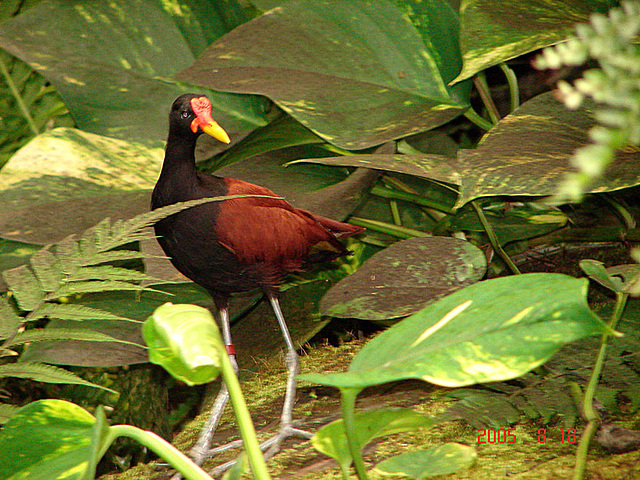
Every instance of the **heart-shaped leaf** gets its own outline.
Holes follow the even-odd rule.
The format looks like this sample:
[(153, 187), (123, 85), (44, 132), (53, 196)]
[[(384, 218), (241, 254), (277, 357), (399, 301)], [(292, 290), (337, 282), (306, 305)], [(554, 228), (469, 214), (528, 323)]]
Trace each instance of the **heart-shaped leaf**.
[[(381, 436), (415, 430), (419, 428), (430, 428), (435, 423), (430, 418), (417, 413), (410, 409), (380, 409), (360, 412), (355, 415), (355, 427), (357, 448), (361, 449), (373, 439)], [(349, 468), (353, 460), (349, 448), (344, 429), (344, 420), (337, 420), (320, 428), (312, 438), (311, 442), (315, 449), (336, 460), (344, 473), (348, 475)]]
[(469, 78), (480, 71), (510, 59), (561, 41), (572, 35), (575, 24), (587, 22), (592, 11), (606, 12), (612, 3), (607, 0), (563, 0), (559, 1), (541, 0), (531, 0), (524, 2), (517, 0), (464, 0), (461, 5), (461, 27), (460, 40), (464, 63), (463, 69), (454, 82)]
[(157, 141), (166, 139), (167, 112), (174, 99), (182, 93), (197, 90), (210, 96), (218, 118), (229, 132), (247, 131), (266, 123), (263, 111), (264, 99), (210, 91), (172, 81), (171, 76), (190, 65), (203, 48), (239, 23), (249, 19), (239, 3), (231, 2), (222, 9), (200, 3), (196, 6), (187, 0), (176, 0), (170, 4), (157, 0), (130, 2), (119, 0), (111, 2), (86, 2), (82, 0), (51, 0), (39, 3), (22, 14), (0, 24), (0, 46), (28, 63), (51, 82), (64, 99), (79, 126), (84, 130), (123, 139), (141, 141)]
[(370, 342), (358, 353), (345, 373), (300, 375), (301, 379), (335, 387), (359, 389), (392, 381), (414, 378), (449, 387), (455, 387), (516, 378), (544, 363), (565, 344), (584, 337), (612, 331), (589, 309), (586, 299), (588, 281), (559, 274), (535, 273), (483, 281), (447, 296), (387, 330)]
[[(594, 124), (593, 114), (594, 104), (586, 100), (581, 108), (575, 111), (568, 110), (554, 98), (552, 93), (545, 93), (528, 101), (512, 114), (504, 118), (484, 136), (477, 149), (459, 151), (458, 166), (462, 181), (461, 192), (455, 207), (460, 207), (471, 200), (480, 197), (504, 195), (553, 195), (567, 172), (575, 171), (569, 160), (576, 149), (589, 143), (588, 131)], [(603, 192), (616, 190), (640, 184), (640, 170), (637, 166), (640, 159), (640, 150), (633, 148), (618, 151), (614, 162), (608, 166), (603, 176), (595, 180), (589, 188), (589, 192)]]
[(347, 149), (360, 149), (436, 127), (461, 114), (468, 106), (469, 84), (450, 89), (446, 85), (458, 72), (461, 64), (457, 44), (457, 17), (446, 1), (410, 2), (405, 9), (416, 12), (413, 21), (424, 26), (419, 32), (406, 14), (387, 0), (338, 2), (327, 0), (297, 0), (288, 2), (237, 28), (217, 41), (191, 66), (178, 75), (180, 79), (225, 91), (266, 95), (293, 117), (329, 142)]
[(486, 259), (482, 251), (468, 242), (450, 237), (421, 237), (398, 242), (376, 254), (354, 273), (338, 282), (324, 297), (321, 303), (321, 310), (323, 314), (336, 317), (375, 320), (385, 320), (409, 315), (418, 311), (439, 298), (480, 280), (486, 272)]
[(404, 453), (383, 461), (376, 465), (375, 469), (385, 475), (399, 475), (408, 477), (412, 479), (419, 480), (436, 476), (451, 474), (461, 469), (470, 467), (476, 461), (477, 453), (473, 447), (457, 443), (449, 443), (435, 447), (428, 449)]
[(50, 399), (33, 402), (19, 410), (9, 421), (0, 432), (0, 479), (19, 479), (23, 478), (61, 480), (80, 480), (94, 477), (95, 462), (88, 461), (96, 452), (92, 444), (95, 429), (99, 428), (104, 434), (102, 426), (97, 424), (96, 419), (82, 408), (66, 401)]

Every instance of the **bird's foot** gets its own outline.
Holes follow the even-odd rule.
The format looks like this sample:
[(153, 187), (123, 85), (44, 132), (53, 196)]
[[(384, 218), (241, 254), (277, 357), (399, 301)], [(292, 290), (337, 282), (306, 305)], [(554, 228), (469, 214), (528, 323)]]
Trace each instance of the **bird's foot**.
[[(288, 438), (295, 437), (306, 439), (310, 439), (314, 434), (294, 427), (290, 425), (282, 425), (278, 433), (260, 444), (260, 448), (264, 453), (265, 460), (272, 458), (275, 454), (279, 452), (283, 441)], [(224, 445), (210, 449), (206, 454), (207, 458), (213, 456), (231, 449), (237, 448), (242, 446), (242, 440), (237, 440)], [(218, 466), (211, 470), (210, 474), (215, 476), (225, 472), (235, 464), (237, 460), (232, 460)]]

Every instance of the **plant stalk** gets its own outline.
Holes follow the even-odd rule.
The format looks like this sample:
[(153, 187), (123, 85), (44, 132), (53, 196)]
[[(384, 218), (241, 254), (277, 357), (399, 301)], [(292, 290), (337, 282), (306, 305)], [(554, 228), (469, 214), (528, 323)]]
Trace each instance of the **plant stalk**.
[(516, 265), (503, 249), (495, 232), (484, 214), (481, 206), (474, 199), (471, 203), (477, 214), (489, 238), (489, 240), (493, 248), (514, 274), (519, 274), (521, 273)]
[(255, 480), (270, 480), (271, 478), (266, 466), (262, 451), (261, 451), (253, 424), (236, 375), (226, 350), (222, 345), (221, 366), (221, 370), (224, 381), (228, 389), (231, 403), (233, 407), (238, 426)]
[(186, 478), (190, 480), (213, 480), (208, 474), (198, 466), (188, 457), (178, 450), (172, 445), (154, 433), (129, 425), (116, 425), (109, 428), (108, 433), (103, 444), (103, 451), (111, 444), (115, 438), (122, 436), (131, 438), (148, 448), (168, 462), (182, 474)]
[(485, 75), (482, 73), (480, 73), (474, 77), (473, 81), (476, 88), (485, 107), (493, 125), (496, 125), (500, 120), (500, 116), (496, 106), (491, 96), (491, 92), (489, 87), (487, 83)]
[(346, 437), (351, 455), (353, 459), (354, 466), (359, 480), (368, 480), (368, 477), (361, 451), (358, 444), (355, 423), (355, 405), (357, 396), (360, 390), (351, 388), (340, 388), (341, 398), (342, 415)]
[[(600, 418), (593, 406), (593, 402), (600, 377), (606, 357), (607, 343), (611, 333), (608, 332), (603, 334), (601, 344), (592, 373), (584, 393), (582, 408), (583, 415), (588, 423), (586, 428), (580, 440), (576, 456), (576, 463), (573, 476), (574, 480), (580, 480), (584, 478), (586, 467), (587, 456), (590, 442), (597, 430), (600, 424)], [(614, 331), (625, 309), (628, 294), (623, 292), (616, 292), (616, 304), (608, 325)]]
[(520, 103), (520, 99), (519, 88), (517, 78), (515, 74), (511, 68), (505, 63), (501, 63), (500, 67), (506, 78), (508, 83), (510, 96), (510, 112), (512, 113), (519, 107)]
[(465, 111), (464, 116), (473, 123), (480, 128), (486, 131), (492, 130), (490, 129), (493, 128), (493, 124), (483, 118), (476, 112), (470, 107)]
[(357, 217), (349, 217), (348, 222), (354, 225), (362, 226), (372, 231), (383, 233), (396, 237), (405, 239), (419, 237), (430, 236), (430, 234), (426, 232), (402, 226), (390, 224), (389, 223)]
[(0, 71), (13, 95), (16, 102), (29, 126), (34, 135), (38, 135), (40, 132), (32, 117), (24, 100), (11, 76), (6, 64), (0, 55)]

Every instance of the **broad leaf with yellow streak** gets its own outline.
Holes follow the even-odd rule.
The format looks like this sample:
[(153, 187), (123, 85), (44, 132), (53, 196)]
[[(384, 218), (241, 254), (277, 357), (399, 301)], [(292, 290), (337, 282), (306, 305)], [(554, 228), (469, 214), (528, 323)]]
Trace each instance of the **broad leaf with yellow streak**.
[(441, 386), (454, 387), (513, 379), (543, 364), (565, 344), (581, 338), (606, 332), (608, 328), (589, 308), (586, 300), (588, 280), (550, 273), (534, 273), (494, 279), (478, 283), (456, 292), (430, 305), (387, 330), (370, 342), (358, 353), (345, 373), (300, 375), (300, 379), (344, 389), (360, 389), (402, 379), (421, 379)]
[[(518, 196), (543, 196), (555, 194), (566, 173), (576, 171), (569, 161), (575, 150), (590, 143), (588, 131), (594, 124), (594, 104), (586, 100), (581, 109), (574, 111), (568, 110), (548, 92), (527, 102), (512, 114), (502, 119), (499, 124), (488, 132), (475, 150), (462, 150), (458, 152), (458, 170), (461, 176), (462, 185), (456, 207), (460, 207), (469, 201), (481, 197), (505, 195)], [(587, 190), (592, 193), (612, 191), (640, 184), (640, 150), (635, 147), (628, 147), (618, 152), (613, 162), (606, 169), (603, 175), (595, 180)]]
[(463, 61), (463, 69), (453, 83), (467, 79), (479, 72), (497, 64), (564, 40), (573, 34), (574, 25), (588, 21), (590, 13), (595, 11), (606, 12), (612, 3), (608, 0), (532, 0), (525, 1), (516, 0), (465, 0), (461, 3), (460, 12), (461, 29), (460, 38)]

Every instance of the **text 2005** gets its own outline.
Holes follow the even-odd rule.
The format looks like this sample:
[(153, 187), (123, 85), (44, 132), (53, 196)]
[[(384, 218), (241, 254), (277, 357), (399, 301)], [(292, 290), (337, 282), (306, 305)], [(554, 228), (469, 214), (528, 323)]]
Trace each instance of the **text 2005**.
[(478, 429), (478, 444), (493, 444), (497, 443), (501, 444), (506, 443), (516, 443), (516, 438), (515, 429), (512, 428), (508, 429)]

